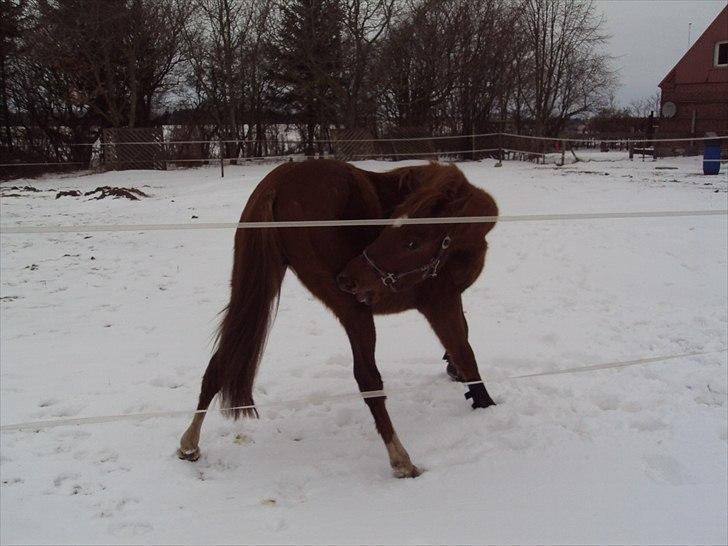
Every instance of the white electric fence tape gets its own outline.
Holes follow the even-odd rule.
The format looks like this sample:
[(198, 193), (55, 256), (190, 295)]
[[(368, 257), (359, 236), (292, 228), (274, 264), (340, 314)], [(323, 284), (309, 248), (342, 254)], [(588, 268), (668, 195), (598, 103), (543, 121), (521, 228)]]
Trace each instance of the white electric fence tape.
[[(246, 405), (226, 408), (209, 408), (205, 410), (181, 410), (148, 412), (87, 417), (45, 420), (5, 425), (0, 426), (0, 432), (6, 432), (27, 430), (32, 431), (69, 425), (81, 425), (114, 422), (129, 420), (139, 420), (162, 417), (189, 416), (200, 413), (222, 412), (236, 410), (261, 409), (255, 405)], [(505, 378), (509, 380), (514, 380), (553, 375), (622, 368), (646, 364), (726, 352), (728, 348), (704, 352), (695, 352), (646, 358), (556, 370), (516, 376)], [(372, 398), (387, 397), (384, 390), (323, 396), (276, 402), (266, 402), (265, 406), (276, 406), (293, 407), (303, 405), (315, 405), (327, 402), (345, 400), (360, 397), (365, 399)], [(434, 385), (430, 384), (390, 389), (389, 393), (417, 390)], [(466, 382), (465, 385), (482, 383), (482, 381)]]
[(18, 225), (14, 226), (4, 225), (0, 226), (0, 235), (43, 233), (64, 233), (152, 231), (203, 230), (233, 229), (298, 228), (409, 225), (456, 224), (557, 221), (612, 219), (680, 217), (701, 216), (728, 216), (728, 209), (710, 209), (704, 210), (653, 211), (618, 212), (514, 215), (461, 217), (399, 218), (340, 220), (294, 221), (193, 223), (169, 224), (99, 224), (77, 225)]

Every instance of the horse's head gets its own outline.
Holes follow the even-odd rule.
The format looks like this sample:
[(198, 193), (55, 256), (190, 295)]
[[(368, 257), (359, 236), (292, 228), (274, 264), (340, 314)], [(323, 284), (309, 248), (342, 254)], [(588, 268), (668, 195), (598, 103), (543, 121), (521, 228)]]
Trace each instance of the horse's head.
[[(337, 281), (340, 289), (353, 294), (359, 302), (369, 305), (376, 303), (385, 293), (406, 291), (438, 275), (452, 254), (459, 248), (472, 244), (473, 236), (481, 241), (485, 234), (495, 224), (395, 224), (384, 228), (375, 241), (365, 248), (361, 254), (350, 261), (338, 276)], [(428, 168), (411, 170), (411, 176), (425, 176), (433, 178), (421, 184), (415, 184), (415, 189), (395, 211), (392, 217), (397, 219), (432, 218), (460, 216), (497, 215), (495, 204), (487, 194), (470, 185), (457, 168), (431, 164)]]
[(337, 278), (340, 289), (354, 294), (359, 301), (368, 305), (375, 303), (384, 291), (399, 292), (412, 288), (427, 279), (436, 277), (446, 258), (453, 238), (446, 232), (449, 226), (429, 225), (403, 225), (399, 228), (395, 225), (384, 228), (379, 237), (358, 256), (349, 262)]

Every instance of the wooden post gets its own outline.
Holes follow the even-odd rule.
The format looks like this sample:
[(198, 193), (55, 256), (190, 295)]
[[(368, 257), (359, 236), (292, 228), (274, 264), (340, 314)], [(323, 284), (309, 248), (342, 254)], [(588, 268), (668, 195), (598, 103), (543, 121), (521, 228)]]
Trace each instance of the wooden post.
[(219, 146), (220, 150), (219, 154), (220, 156), (221, 178), (224, 178), (224, 156), (225, 156), (222, 137), (220, 137), (219, 140)]
[(498, 161), (495, 166), (497, 167), (501, 167), (502, 166), (503, 156), (504, 155), (503, 150), (503, 132), (504, 126), (501, 126), (501, 132), (499, 132), (498, 137)]
[(561, 166), (564, 166), (565, 162), (565, 153), (566, 141), (561, 141)]
[(475, 152), (476, 147), (475, 142), (476, 144), (475, 133), (475, 128), (473, 123), (473, 127), (471, 129), (471, 160), (475, 160), (476, 159)]

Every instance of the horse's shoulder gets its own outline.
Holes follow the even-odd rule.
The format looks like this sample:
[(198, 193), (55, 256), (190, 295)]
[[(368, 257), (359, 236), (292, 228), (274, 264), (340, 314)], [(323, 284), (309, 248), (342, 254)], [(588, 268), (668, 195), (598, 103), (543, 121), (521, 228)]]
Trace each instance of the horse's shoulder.
[(350, 181), (352, 193), (352, 198), (360, 201), (367, 213), (369, 217), (382, 217), (382, 205), (380, 197), (376, 187), (374, 174), (351, 165), (347, 164), (349, 168)]

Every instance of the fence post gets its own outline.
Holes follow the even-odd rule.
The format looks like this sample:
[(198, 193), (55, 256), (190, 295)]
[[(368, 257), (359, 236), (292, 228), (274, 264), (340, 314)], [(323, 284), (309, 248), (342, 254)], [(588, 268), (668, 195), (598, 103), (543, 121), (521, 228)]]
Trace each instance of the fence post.
[[(503, 156), (504, 155), (503, 150), (503, 134), (504, 133), (500, 132), (498, 134), (498, 161), (495, 166), (497, 167), (501, 167), (502, 166)], [(503, 127), (501, 127), (501, 131), (503, 130)]]
[(225, 157), (223, 146), (223, 141), (221, 136), (219, 139), (219, 150), (221, 173), (221, 178), (224, 178), (224, 155)]
[(564, 166), (565, 164), (565, 151), (566, 141), (561, 141), (561, 166)]
[(475, 125), (473, 124), (471, 131), (471, 160), (475, 160), (476, 159), (475, 152), (476, 146), (475, 129)]

